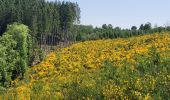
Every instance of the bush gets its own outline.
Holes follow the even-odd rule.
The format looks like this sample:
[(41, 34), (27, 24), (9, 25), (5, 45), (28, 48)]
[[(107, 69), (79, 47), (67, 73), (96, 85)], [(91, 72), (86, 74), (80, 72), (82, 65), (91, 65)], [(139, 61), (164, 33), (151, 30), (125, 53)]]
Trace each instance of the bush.
[(8, 86), (10, 85), (10, 81), (15, 79), (16, 77), (21, 76), (23, 78), (27, 67), (29, 58), (28, 59), (28, 54), (32, 54), (31, 53), (28, 49), (28, 47), (31, 45), (28, 45), (28, 39), (29, 35), (28, 34), (29, 30), (28, 27), (22, 24), (15, 23), (11, 25), (8, 25), (7, 30), (1, 38), (0, 36), (0, 64), (1, 62), (0, 69), (0, 83), (4, 86)]
[(15, 48), (17, 43), (15, 42), (17, 41), (14, 41), (11, 35), (7, 34), (6, 34), (1, 37), (0, 38), (0, 82), (2, 86), (8, 86), (10, 81), (12, 80), (12, 73), (14, 69), (16, 63), (18, 59), (18, 52), (13, 48)]
[(41, 49), (39, 49), (39, 57), (40, 61), (43, 61), (45, 57), (45, 52)]

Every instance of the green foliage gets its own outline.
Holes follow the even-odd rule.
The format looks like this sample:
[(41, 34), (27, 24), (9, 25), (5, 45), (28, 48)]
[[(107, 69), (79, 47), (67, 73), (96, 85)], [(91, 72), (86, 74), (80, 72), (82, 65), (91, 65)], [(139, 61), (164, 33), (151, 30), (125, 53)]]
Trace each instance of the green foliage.
[(85, 86), (82, 82), (81, 84), (79, 83), (72, 83), (68, 85), (70, 86), (66, 88), (68, 88), (69, 89), (67, 94), (69, 95), (66, 95), (66, 98), (69, 99), (78, 99), (83, 98), (81, 99), (85, 98), (84, 99), (90, 98), (88, 99), (93, 99), (94, 98), (100, 100), (102, 98), (99, 89), (98, 91), (96, 87), (91, 87)]
[(37, 81), (33, 87), (32, 86), (32, 90), (33, 94), (40, 95), (40, 93), (43, 89), (44, 82), (42, 81)]
[(19, 76), (24, 77), (24, 74), (26, 70), (26, 68), (28, 64), (28, 59), (29, 61), (28, 54), (32, 53), (30, 52), (28, 48), (29, 47), (28, 43), (31, 43), (27, 41), (29, 36), (28, 34), (29, 30), (28, 27), (22, 24), (19, 24), (15, 23), (13, 24), (8, 26), (7, 30), (1, 38), (0, 36), (0, 56), (1, 54), (0, 59), (1, 64), (0, 67), (0, 75), (1, 85), (5, 86), (9, 86), (9, 83), (14, 79)]
[(68, 35), (69, 35), (71, 30), (74, 25), (74, 23), (79, 23), (80, 15), (80, 9), (77, 3), (73, 3), (68, 1), (67, 2), (63, 1), (63, 2), (58, 1), (54, 2), (50, 2), (46, 0), (1, 0), (0, 4), (0, 8), (4, 8), (2, 9), (0, 9), (0, 35), (2, 35), (5, 31), (7, 27), (8, 24), (15, 22), (23, 23), (23, 24), (27, 25), (32, 32), (32, 36), (37, 39), (39, 43), (42, 41), (42, 37), (40, 36), (50, 36), (54, 38), (55, 37), (54, 41), (48, 38), (45, 39), (48, 41), (50, 41), (55, 43), (59, 40), (61, 41), (63, 38), (68, 39)]
[(11, 35), (7, 34), (6, 34), (1, 37), (0, 38), (0, 64), (1, 62), (0, 67), (0, 81), (1, 85), (6, 86), (8, 86), (10, 81), (13, 79), (11, 79), (12, 77), (12, 72), (14, 69), (14, 67), (18, 59), (18, 53), (15, 49), (16, 45), (17, 45), (16, 41), (14, 41)]
[(8, 26), (7, 31), (7, 32), (3, 34), (7, 34), (11, 35), (14, 40), (17, 43), (15, 49), (18, 53), (19, 54), (18, 59), (18, 61), (17, 61), (13, 71), (14, 72), (16, 76), (21, 75), (23, 78), (27, 65), (28, 58), (27, 54), (28, 52), (28, 48), (27, 39), (29, 30), (27, 26), (18, 24), (16, 23), (13, 24)]
[(36, 56), (34, 52), (35, 52), (36, 45), (35, 42), (36, 44), (35, 40), (37, 39), (33, 38), (30, 34), (28, 34), (27, 41), (27, 52), (28, 50), (27, 55), (27, 59), (28, 57), (27, 61), (27, 65), (31, 66), (34, 60), (35, 60), (35, 56)]
[(45, 57), (45, 52), (44, 51), (40, 49), (39, 52), (39, 57), (40, 61), (43, 61)]
[(131, 29), (122, 29), (119, 27), (112, 28), (114, 27), (110, 24), (108, 25), (104, 24), (103, 23), (102, 28), (97, 28), (99, 27), (94, 28), (91, 26), (80, 25), (74, 26), (77, 27), (77, 31), (78, 33), (76, 35), (76, 41), (94, 40), (101, 39), (107, 39), (122, 38), (126, 38), (139, 35), (146, 34), (151, 34), (156, 32), (160, 32), (169, 31), (169, 27), (156, 27), (152, 28), (151, 23), (147, 22), (149, 23), (143, 24), (141, 24), (140, 28), (139, 26), (139, 30), (136, 26), (132, 26)]

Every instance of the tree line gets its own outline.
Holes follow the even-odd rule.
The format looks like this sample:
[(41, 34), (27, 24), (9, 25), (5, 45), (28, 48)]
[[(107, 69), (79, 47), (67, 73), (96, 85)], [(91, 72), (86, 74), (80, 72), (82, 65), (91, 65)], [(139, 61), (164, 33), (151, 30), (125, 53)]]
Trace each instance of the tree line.
[(15, 22), (21, 23), (27, 25), (31, 31), (32, 32), (32, 36), (36, 38), (40, 44), (41, 43), (42, 43), (44, 39), (44, 38), (48, 38), (48, 41), (53, 39), (55, 43), (58, 41), (68, 41), (69, 37), (72, 37), (69, 35), (73, 35), (70, 32), (75, 23), (79, 23), (80, 15), (80, 9), (77, 3), (63, 1), (63, 2), (58, 1), (52, 2), (48, 2), (44, 0), (1, 0), (0, 3), (0, 35), (2, 35), (5, 31), (7, 27), (7, 25), (12, 23)]
[(94, 28), (93, 26), (89, 25), (78, 25), (76, 26), (78, 30), (77, 30), (78, 32), (76, 33), (78, 33), (76, 37), (76, 41), (94, 40), (101, 39), (108, 39), (121, 38), (125, 38), (139, 35), (146, 34), (151, 34), (157, 32), (170, 31), (170, 27), (169, 25), (163, 26), (158, 26), (160, 27), (156, 26), (154, 28), (150, 22), (146, 22), (148, 23), (143, 24), (142, 23), (138, 29), (137, 26), (133, 26), (129, 29), (122, 29), (119, 27), (114, 27), (110, 24), (106, 25), (108, 24), (103, 24), (102, 27), (96, 27)]

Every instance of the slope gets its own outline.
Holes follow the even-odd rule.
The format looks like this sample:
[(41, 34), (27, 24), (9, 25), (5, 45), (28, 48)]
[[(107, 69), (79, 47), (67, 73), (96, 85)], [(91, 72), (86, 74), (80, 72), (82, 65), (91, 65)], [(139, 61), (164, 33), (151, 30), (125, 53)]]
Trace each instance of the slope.
[(124, 39), (123, 38), (112, 40), (105, 40), (89, 41), (77, 43), (67, 48), (57, 50), (54, 52), (50, 53), (46, 59), (38, 65), (34, 66), (27, 71), (25, 79), (21, 81), (16, 80), (12, 82), (13, 87), (6, 91), (7, 92), (2, 92), (1, 98), (10, 99), (8, 98), (15, 99), (25, 100), (34, 99), (32, 100), (43, 99), (41, 100), (48, 99), (52, 100), (61, 99), (125, 99), (167, 99), (170, 95), (170, 42), (170, 33), (154, 33), (156, 34), (146, 35)]

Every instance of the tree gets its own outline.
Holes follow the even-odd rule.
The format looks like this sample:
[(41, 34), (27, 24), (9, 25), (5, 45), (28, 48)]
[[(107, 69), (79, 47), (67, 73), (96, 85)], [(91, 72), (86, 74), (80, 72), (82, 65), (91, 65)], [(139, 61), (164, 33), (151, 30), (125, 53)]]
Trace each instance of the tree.
[(108, 28), (106, 24), (103, 24), (102, 27), (103, 29), (107, 29)]
[(131, 29), (132, 30), (137, 30), (137, 27), (136, 26), (132, 26)]
[(24, 75), (24, 74), (28, 65), (29, 58), (27, 57), (31, 57), (28, 55), (32, 53), (30, 49), (27, 48), (30, 48), (30, 45), (27, 45), (31, 43), (28, 38), (29, 38), (29, 33), (28, 35), (29, 30), (28, 27), (22, 24), (15, 23), (11, 25), (8, 25), (7, 30), (0, 39), (0, 64), (0, 81), (1, 85), (6, 86), (8, 86), (11, 80), (14, 80), (16, 77), (21, 76), (23, 79)]
[(144, 26), (145, 25), (141, 24), (139, 29), (142, 30), (144, 30)]
[(147, 23), (143, 26), (144, 31), (145, 30), (151, 30), (152, 26), (151, 28), (151, 23), (149, 22)]
[(28, 43), (27, 39), (29, 30), (28, 27), (22, 24), (15, 23), (13, 24), (8, 26), (7, 30), (8, 29), (9, 30), (5, 33), (8, 34), (12, 35), (13, 39), (17, 42), (16, 50), (19, 54), (19, 59), (16, 66), (15, 67), (14, 71), (15, 75), (24, 77), (24, 74), (26, 70), (28, 58), (27, 53), (28, 55), (28, 46), (27, 42)]
[(46, 42), (43, 42), (46, 44), (52, 42), (52, 41), (49, 37), (57, 38), (58, 40), (62, 40), (64, 37), (64, 33), (66, 38), (68, 39), (69, 36), (75, 33), (76, 32), (71, 33), (70, 31), (71, 31), (74, 25), (74, 24), (79, 23), (80, 15), (80, 9), (77, 3), (67, 2), (62, 2), (58, 1), (52, 2), (48, 2), (45, 0), (1, 0), (0, 3), (0, 35), (2, 35), (5, 31), (7, 27), (7, 25), (11, 23), (16, 22), (22, 23), (28, 26), (32, 32), (32, 36), (36, 37), (37, 41), (38, 39), (39, 44), (41, 44), (42, 37), (44, 37), (46, 38)]
[(15, 49), (17, 45), (16, 41), (13, 39), (12, 35), (6, 34), (5, 34), (1, 37), (0, 38), (0, 82), (2, 86), (8, 86), (10, 82), (12, 79), (12, 74), (17, 61), (18, 61), (18, 53)]
[(108, 26), (109, 29), (113, 29), (113, 27), (110, 23)]

